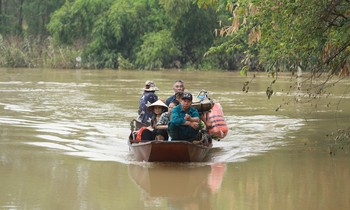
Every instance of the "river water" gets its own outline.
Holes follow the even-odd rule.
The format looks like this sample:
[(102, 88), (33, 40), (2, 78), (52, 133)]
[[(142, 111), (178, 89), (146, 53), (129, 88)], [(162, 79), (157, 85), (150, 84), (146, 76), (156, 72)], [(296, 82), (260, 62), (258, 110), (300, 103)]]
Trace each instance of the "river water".
[[(274, 93), (268, 101), (265, 91), (273, 79), (265, 73), (258, 73), (254, 79), (241, 77), (238, 73), (226, 72), (135, 71), (93, 70), (11, 69), (0, 69), (0, 209), (82, 209), (201, 209), (239, 210), (252, 209), (316, 209), (350, 209), (350, 169), (349, 140), (341, 142), (333, 140), (338, 129), (347, 129), (350, 124), (350, 105), (349, 80), (343, 80), (326, 92), (322, 98), (307, 102), (304, 96), (296, 96), (295, 90), (289, 87), (296, 82), (290, 75), (281, 75), (273, 86)], [(135, 161), (128, 148), (129, 122), (136, 117), (138, 102), (145, 81), (152, 79), (160, 90), (156, 93), (162, 100), (173, 94), (172, 85), (176, 79), (184, 79), (186, 90), (196, 94), (203, 89), (208, 90), (211, 98), (222, 105), (230, 133), (223, 140), (214, 142), (214, 146), (204, 163), (148, 163)], [(249, 92), (242, 92), (244, 81), (249, 81)], [(304, 102), (295, 103), (295, 99)]]

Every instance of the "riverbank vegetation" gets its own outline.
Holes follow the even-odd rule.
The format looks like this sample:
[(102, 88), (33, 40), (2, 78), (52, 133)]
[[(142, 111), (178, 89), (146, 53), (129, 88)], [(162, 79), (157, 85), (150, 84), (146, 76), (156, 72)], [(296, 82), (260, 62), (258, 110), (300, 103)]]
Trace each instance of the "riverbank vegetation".
[(350, 65), (350, 7), (349, 0), (328, 0), (324, 1), (312, 0), (291, 1), (287, 0), (276, 1), (266, 0), (238, 0), (234, 1), (218, 0), (103, 0), (49, 0), (45, 1), (35, 0), (0, 0), (0, 66), (7, 67), (95, 68), (152, 69), (183, 68), (205, 70), (209, 69), (240, 70), (243, 76), (249, 71), (272, 71), (275, 77), (278, 71), (309, 71), (315, 74), (327, 72), (332, 74), (349, 75)]

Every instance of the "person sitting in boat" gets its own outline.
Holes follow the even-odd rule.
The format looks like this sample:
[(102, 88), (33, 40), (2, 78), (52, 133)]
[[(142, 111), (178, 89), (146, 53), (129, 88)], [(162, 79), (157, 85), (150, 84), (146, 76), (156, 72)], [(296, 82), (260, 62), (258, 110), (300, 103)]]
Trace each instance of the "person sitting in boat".
[(160, 90), (156, 87), (154, 82), (149, 80), (150, 81), (146, 81), (143, 95), (140, 97), (139, 106), (138, 112), (139, 116), (137, 120), (144, 124), (145, 126), (149, 126), (151, 121), (152, 115), (153, 117), (153, 112), (149, 112), (147, 109), (147, 106), (157, 101), (158, 100), (158, 96), (154, 92)]
[(168, 110), (168, 106), (161, 100), (159, 100), (155, 102), (148, 106), (147, 110), (150, 112), (153, 112), (152, 120), (151, 121), (151, 128), (148, 129), (153, 132), (153, 136), (155, 136), (151, 139), (142, 139), (145, 140), (154, 140), (152, 139), (159, 140), (166, 140), (168, 139), (168, 135), (167, 130), (161, 127), (158, 127), (157, 125), (163, 113), (167, 112)]
[[(167, 131), (169, 120), (170, 122), (171, 112), (172, 108), (178, 105), (179, 105), (179, 101), (175, 99), (171, 102), (170, 103), (168, 107), (168, 111), (163, 113), (162, 114), (159, 119), (159, 120), (156, 125), (155, 128)], [(169, 142), (171, 139), (170, 135), (168, 138)]]
[(183, 92), (177, 92), (175, 95), (175, 101), (176, 99), (179, 103), (183, 100), (182, 99)]
[(168, 107), (170, 103), (171, 102), (176, 99), (176, 93), (180, 92), (184, 92), (185, 88), (184, 83), (182, 80), (176, 80), (173, 85), (174, 95), (173, 95), (166, 99), (165, 105), (166, 104)]
[(196, 139), (200, 128), (200, 116), (197, 109), (196, 109), (191, 106), (193, 98), (191, 94), (192, 93), (184, 92), (182, 96), (182, 100), (179, 105), (173, 108), (172, 111), (171, 119), (168, 125), (168, 133), (173, 140), (179, 140), (192, 141)]
[(165, 129), (157, 128), (157, 124), (159, 120), (161, 115), (166, 112), (167, 112), (168, 108), (163, 101), (159, 100), (157, 100), (157, 101), (148, 106), (147, 109), (148, 112), (153, 113), (151, 120), (151, 122), (149, 126), (144, 126), (139, 129), (136, 131), (132, 131), (131, 135), (129, 137), (130, 140), (142, 141), (161, 140), (167, 140), (168, 138), (167, 130)]

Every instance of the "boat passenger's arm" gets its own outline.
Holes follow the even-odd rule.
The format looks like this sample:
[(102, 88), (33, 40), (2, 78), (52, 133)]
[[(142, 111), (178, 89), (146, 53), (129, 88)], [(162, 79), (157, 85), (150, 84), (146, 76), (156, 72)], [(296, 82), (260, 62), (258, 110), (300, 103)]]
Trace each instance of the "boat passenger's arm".
[(195, 122), (199, 122), (199, 118), (197, 117), (191, 117), (191, 116), (187, 114), (185, 115), (185, 119), (186, 121)]
[(163, 130), (168, 128), (168, 125), (156, 125), (155, 128), (157, 129), (159, 129)]
[(195, 129), (197, 129), (199, 125), (199, 123), (194, 121), (184, 121), (186, 122), (182, 125), (190, 126), (194, 128)]

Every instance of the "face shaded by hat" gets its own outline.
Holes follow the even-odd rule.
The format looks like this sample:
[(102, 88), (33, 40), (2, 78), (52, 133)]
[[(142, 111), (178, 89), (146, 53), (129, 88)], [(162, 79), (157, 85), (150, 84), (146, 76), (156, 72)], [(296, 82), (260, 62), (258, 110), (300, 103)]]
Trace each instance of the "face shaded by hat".
[(156, 87), (154, 82), (150, 80), (147, 80), (145, 83), (145, 88), (142, 90), (151, 92), (155, 91), (157, 91), (160, 90)]
[(152, 112), (154, 107), (157, 106), (159, 106), (163, 108), (163, 111), (167, 111), (168, 110), (168, 106), (161, 100), (157, 100), (157, 101), (153, 103), (147, 107), (147, 111)]
[(193, 98), (191, 93), (187, 92), (185, 92), (183, 93), (181, 98), (183, 99), (187, 99), (191, 101), (192, 101), (192, 97)]

